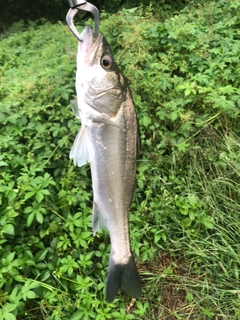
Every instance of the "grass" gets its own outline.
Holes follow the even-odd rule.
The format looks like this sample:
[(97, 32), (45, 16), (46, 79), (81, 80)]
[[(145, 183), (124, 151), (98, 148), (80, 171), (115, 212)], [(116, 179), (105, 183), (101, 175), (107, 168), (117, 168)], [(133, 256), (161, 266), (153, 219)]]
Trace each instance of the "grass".
[[(185, 300), (186, 306), (171, 310), (175, 315), (176, 319), (239, 319), (240, 313), (240, 292), (239, 281), (240, 259), (240, 237), (239, 206), (240, 186), (238, 182), (240, 177), (239, 166), (240, 160), (238, 148), (240, 140), (236, 135), (228, 135), (222, 136), (211, 128), (209, 131), (204, 133), (199, 139), (205, 138), (205, 147), (201, 149), (196, 149), (189, 162), (189, 175), (187, 179), (187, 188), (188, 192), (197, 194), (199, 198), (204, 200), (204, 208), (214, 220), (214, 228), (210, 230), (201, 238), (201, 236), (195, 237), (187, 231), (184, 237), (180, 238), (177, 244), (181, 259), (180, 262), (176, 261), (177, 271), (180, 267), (181, 272), (177, 272), (178, 286), (178, 292), (185, 292)], [(208, 149), (211, 148), (212, 159), (207, 158), (209, 154)]]
[[(177, 234), (178, 238), (173, 236), (168, 243), (162, 243), (162, 247), (155, 256), (153, 261), (147, 261), (139, 266), (144, 285), (143, 299), (149, 303), (148, 313), (143, 319), (158, 319), (177, 320), (206, 319), (221, 320), (240, 319), (240, 288), (239, 284), (240, 258), (240, 223), (239, 219), (240, 205), (240, 173), (239, 169), (240, 159), (239, 144), (240, 140), (238, 136), (229, 132), (225, 136), (210, 126), (206, 131), (195, 137), (197, 146), (201, 140), (202, 148), (197, 147), (191, 153), (191, 157), (185, 158), (187, 169), (181, 194), (194, 195), (202, 205), (198, 207), (205, 212), (204, 218), (210, 216), (214, 221), (211, 228), (204, 230), (203, 225), (199, 224), (197, 230), (194, 225), (194, 218), (190, 225), (179, 221), (179, 230)], [(175, 223), (169, 223), (168, 227), (176, 229)], [(175, 169), (179, 174), (178, 165), (183, 165), (177, 162)], [(180, 214), (175, 212), (176, 217)], [(187, 216), (190, 216), (190, 209)]]

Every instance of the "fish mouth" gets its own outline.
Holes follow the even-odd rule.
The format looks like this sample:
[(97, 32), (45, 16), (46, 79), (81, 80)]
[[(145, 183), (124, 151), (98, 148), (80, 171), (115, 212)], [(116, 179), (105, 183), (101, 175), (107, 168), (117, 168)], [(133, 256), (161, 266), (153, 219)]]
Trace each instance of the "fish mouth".
[(80, 35), (81, 39), (81, 41), (79, 41), (79, 49), (78, 47), (79, 52), (84, 52), (84, 54), (90, 57), (91, 56), (95, 55), (95, 53), (99, 47), (102, 41), (103, 35), (100, 33), (99, 32), (97, 36), (94, 36), (94, 34), (93, 30), (91, 26), (86, 26)]

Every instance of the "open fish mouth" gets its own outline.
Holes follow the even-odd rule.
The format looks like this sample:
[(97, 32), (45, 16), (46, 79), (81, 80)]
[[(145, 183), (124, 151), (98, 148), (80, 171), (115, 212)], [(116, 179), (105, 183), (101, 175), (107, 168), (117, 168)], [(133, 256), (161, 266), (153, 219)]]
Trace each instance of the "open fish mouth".
[(94, 22), (95, 28), (94, 26), (93, 36), (94, 38), (98, 37), (99, 33), (100, 18), (98, 9), (93, 5), (85, 1), (73, 1), (69, 0), (71, 8), (68, 12), (66, 17), (66, 21), (70, 29), (74, 35), (78, 40), (82, 42), (84, 40), (82, 36), (82, 32), (80, 35), (79, 33), (74, 25), (73, 20), (74, 16), (78, 13), (79, 10), (82, 10), (90, 12), (93, 14)]
[(79, 41), (78, 46), (78, 55), (81, 54), (84, 56), (85, 56), (84, 62), (87, 63), (87, 60), (89, 64), (92, 59), (94, 58), (91, 57), (95, 56), (96, 53), (98, 49), (102, 42), (103, 35), (100, 32), (96, 38), (93, 30), (91, 26), (86, 26), (80, 35), (81, 41)]

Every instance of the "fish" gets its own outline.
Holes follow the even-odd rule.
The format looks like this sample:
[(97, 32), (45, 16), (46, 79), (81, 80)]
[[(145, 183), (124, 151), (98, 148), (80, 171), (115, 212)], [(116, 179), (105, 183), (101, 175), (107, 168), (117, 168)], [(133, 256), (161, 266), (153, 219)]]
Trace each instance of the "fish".
[(77, 118), (81, 120), (81, 128), (76, 137), (70, 153), (70, 159), (73, 159), (74, 165), (81, 166), (89, 162), (91, 171), (93, 194), (93, 207), (92, 226), (94, 235), (98, 230), (108, 230), (110, 235), (111, 247), (106, 286), (106, 302), (113, 302), (120, 288), (132, 297), (141, 297), (141, 286), (139, 276), (130, 244), (129, 219), (129, 212), (135, 186), (138, 143), (138, 125), (132, 97), (127, 80), (121, 73), (115, 61), (108, 43), (104, 35), (100, 33), (95, 37), (91, 26), (86, 26), (81, 34), (81, 40), (78, 44), (76, 82), (77, 103), (73, 104), (73, 110)]

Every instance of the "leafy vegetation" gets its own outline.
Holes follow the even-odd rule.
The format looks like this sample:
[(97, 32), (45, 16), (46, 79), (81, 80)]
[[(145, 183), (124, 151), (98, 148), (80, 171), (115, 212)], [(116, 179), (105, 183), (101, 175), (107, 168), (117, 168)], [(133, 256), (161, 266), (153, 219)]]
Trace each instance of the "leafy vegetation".
[(41, 26), (30, 24), (27, 30), (20, 21), (0, 41), (0, 211), (0, 319), (46, 319), (53, 320), (68, 319), (183, 319), (240, 319), (239, 269), (240, 265), (240, 224), (239, 220), (240, 202), (240, 147), (239, 32), (239, 1), (220, 0), (216, 2), (189, 3), (183, 10), (168, 17), (163, 12), (154, 10), (152, 5), (119, 11), (115, 16), (102, 12), (101, 30), (106, 36), (122, 71), (128, 77), (134, 98), (141, 131), (142, 149), (138, 163), (137, 184), (130, 215), (132, 247), (135, 255), (143, 286), (142, 298), (135, 300), (120, 294), (112, 304), (104, 302), (104, 292), (110, 247), (108, 235), (103, 232), (94, 237), (91, 230), (92, 192), (89, 167), (75, 168), (67, 157), (79, 127), (78, 121), (73, 116), (69, 102), (75, 96), (76, 40), (65, 25), (45, 23)]

